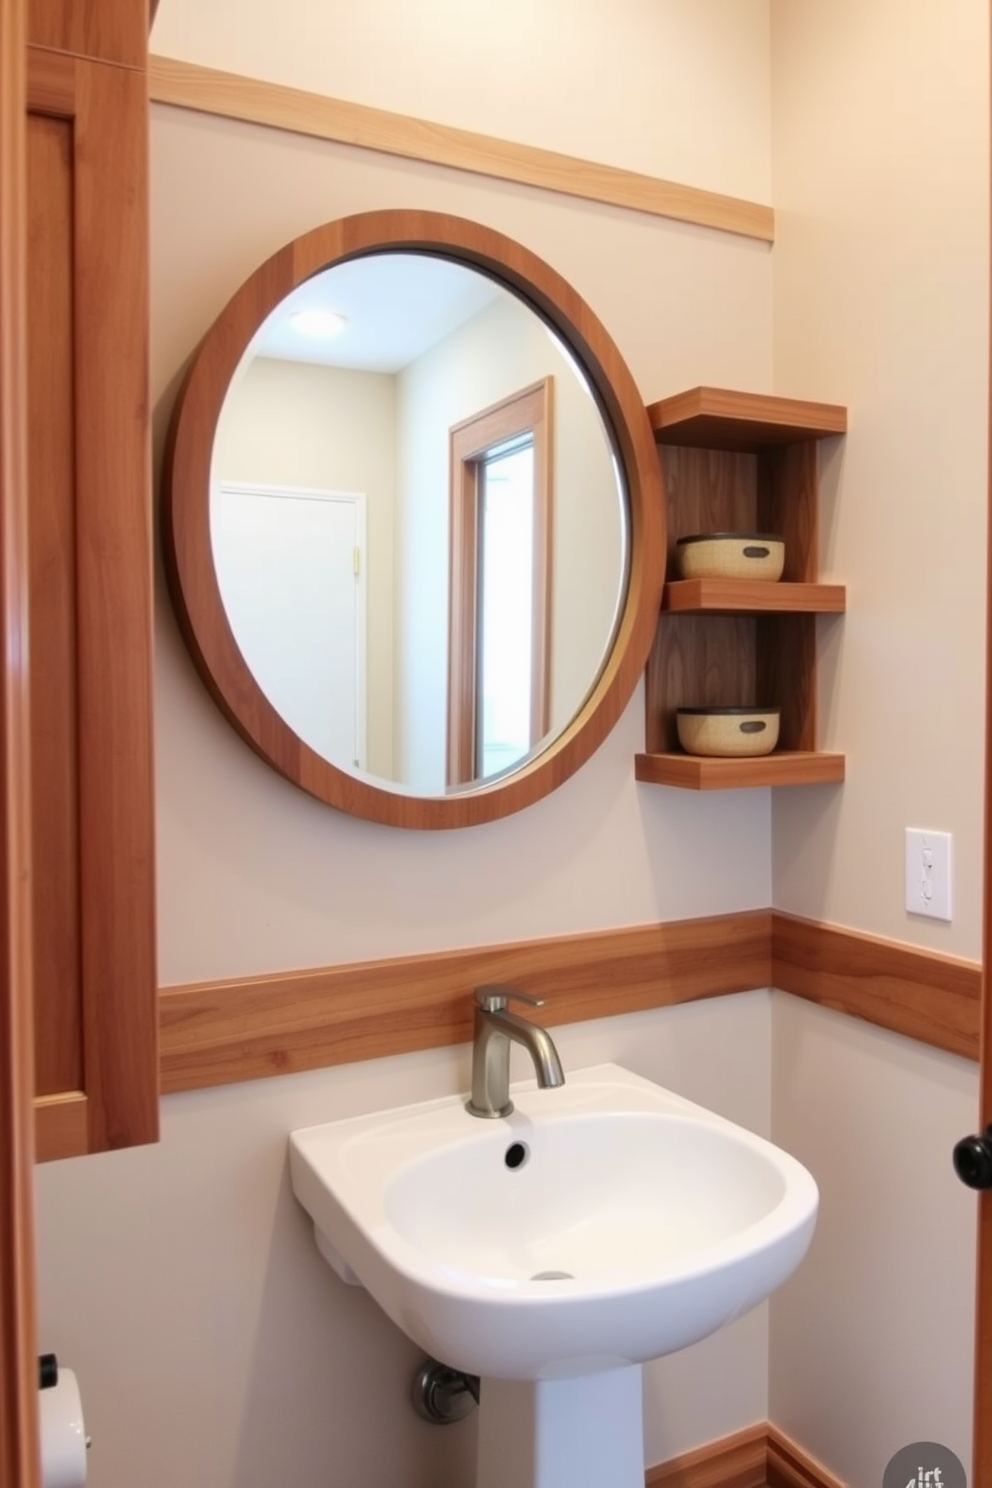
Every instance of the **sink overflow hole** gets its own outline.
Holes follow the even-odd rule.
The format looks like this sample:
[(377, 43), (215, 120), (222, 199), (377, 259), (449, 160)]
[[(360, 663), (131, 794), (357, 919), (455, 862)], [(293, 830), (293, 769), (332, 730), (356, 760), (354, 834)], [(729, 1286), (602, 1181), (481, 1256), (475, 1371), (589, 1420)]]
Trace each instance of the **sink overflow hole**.
[(529, 1155), (529, 1150), (526, 1144), (521, 1142), (513, 1142), (506, 1151), (504, 1160), (507, 1167), (513, 1170), (522, 1166), (526, 1161)]
[(534, 1274), (530, 1279), (537, 1281), (537, 1280), (546, 1281), (568, 1279), (574, 1279), (574, 1274), (561, 1270), (546, 1270)]

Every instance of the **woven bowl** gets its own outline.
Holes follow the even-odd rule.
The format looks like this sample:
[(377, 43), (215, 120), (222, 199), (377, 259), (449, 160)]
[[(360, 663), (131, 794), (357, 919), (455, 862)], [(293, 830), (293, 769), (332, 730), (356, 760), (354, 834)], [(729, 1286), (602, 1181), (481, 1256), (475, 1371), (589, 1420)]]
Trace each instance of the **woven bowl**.
[(679, 539), (677, 545), (677, 560), (680, 576), (685, 579), (713, 577), (775, 581), (781, 577), (784, 568), (785, 554), (784, 540), (772, 535), (756, 533), (714, 533), (685, 536)]
[(781, 708), (716, 707), (677, 710), (677, 728), (679, 741), (685, 751), (694, 755), (716, 757), (754, 757), (772, 753), (778, 742)]

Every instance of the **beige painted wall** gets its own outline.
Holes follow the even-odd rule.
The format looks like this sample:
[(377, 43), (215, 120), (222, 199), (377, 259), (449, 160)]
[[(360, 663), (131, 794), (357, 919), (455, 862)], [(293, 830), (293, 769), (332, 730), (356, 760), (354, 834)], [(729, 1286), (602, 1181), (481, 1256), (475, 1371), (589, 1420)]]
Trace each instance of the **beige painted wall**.
[(771, 1301), (769, 1403), (771, 1419), (851, 1485), (881, 1484), (885, 1466), (899, 1448), (919, 1440), (939, 1441), (955, 1452), (971, 1473), (976, 1197), (955, 1178), (950, 1157), (952, 1146), (976, 1121), (975, 1065), (776, 992), (772, 1028), (772, 1137), (807, 1165), (821, 1188), (820, 1214), (811, 1249), (800, 1270)]
[[(821, 547), (824, 570), (849, 584), (849, 615), (825, 625), (821, 706), (824, 741), (847, 751), (850, 766), (843, 791), (779, 793), (772, 814), (777, 906), (975, 959), (981, 954), (982, 784), (988, 373), (988, 9), (982, 0), (871, 0), (783, 0), (773, 7), (776, 243), (774, 254), (774, 364), (776, 389), (849, 403), (851, 432), (827, 460)], [(951, 831), (955, 839), (955, 906), (952, 926), (906, 914), (904, 903), (904, 828)]]
[[(982, 0), (773, 0), (774, 386), (850, 405), (850, 431), (823, 462), (822, 568), (849, 585), (849, 614), (823, 625), (820, 705), (823, 742), (846, 751), (849, 766), (843, 790), (776, 793), (771, 811), (774, 900), (777, 907), (962, 956), (981, 955), (985, 547), (988, 417), (988, 9)], [(975, 1202), (952, 1175), (950, 1147), (978, 1121), (975, 1066), (783, 998), (773, 1012), (773, 1127), (776, 1139), (810, 1164), (822, 1186), (822, 1217), (809, 1263), (772, 1306), (770, 1397), (772, 1417), (852, 1483), (878, 1483), (891, 1454), (914, 1439), (942, 1440), (970, 1465)], [(954, 917), (951, 925), (905, 913), (904, 830), (911, 825), (954, 835)]]
[[(631, 759), (643, 745), (643, 704), (637, 696), (598, 755), (557, 793), (516, 818), (457, 833), (392, 832), (335, 813), (286, 784), (242, 745), (211, 704), (184, 651), (165, 594), (160, 592), (157, 667), (160, 973), (164, 983), (335, 962), (700, 914), (768, 903), (770, 876), (767, 792), (746, 792), (704, 801), (634, 783)], [(770, 251), (761, 244), (482, 181), (246, 126), (156, 107), (153, 113), (153, 381), (160, 446), (179, 371), (204, 331), (245, 276), (281, 244), (323, 219), (375, 207), (415, 205), (459, 213), (516, 237), (570, 279), (605, 322), (648, 399), (702, 381), (767, 388), (771, 377)]]
[[(843, 789), (695, 796), (633, 784), (631, 756), (644, 742), (639, 696), (592, 761), (556, 794), (514, 819), (459, 834), (394, 833), (334, 814), (280, 781), (235, 739), (199, 685), (160, 593), (157, 666), (161, 972), (164, 983), (739, 909), (772, 901), (799, 911), (977, 955), (976, 833), (961, 803), (978, 801), (979, 525), (957, 502), (977, 477), (975, 441), (984, 435), (984, 211), (977, 175), (988, 132), (974, 90), (986, 56), (977, 0), (955, 0), (956, 30), (932, 0), (775, 1), (776, 50), (769, 52), (769, 5), (740, 0), (512, 1), (491, 12), (447, 2), (413, 8), (385, 0), (346, 11), (303, 0), (249, 26), (226, 5), (161, 0), (155, 49), (602, 158), (722, 190), (767, 197), (772, 99), (783, 213), (775, 255), (759, 244), (160, 108), (153, 115), (153, 381), (158, 445), (183, 362), (234, 288), (272, 249), (318, 221), (373, 206), (418, 206), (460, 212), (517, 237), (575, 283), (615, 337), (647, 401), (702, 382), (850, 402), (853, 434), (826, 467), (825, 568), (850, 582), (851, 615), (825, 631), (824, 740), (849, 751), (849, 783)], [(93, 1488), (309, 1485), (335, 1465), (350, 1488), (465, 1488), (471, 1428), (438, 1434), (415, 1420), (404, 1401), (414, 1353), (362, 1295), (343, 1291), (316, 1258), (285, 1181), (285, 1133), (295, 1125), (465, 1086), (466, 1051), (457, 1049), (167, 1100), (160, 1148), (50, 1166), (38, 1178), (43, 1341), (78, 1369), (93, 1422)], [(874, 1482), (887, 1437), (935, 1432), (965, 1455), (969, 1393), (970, 1198), (947, 1187), (946, 1139), (970, 1125), (975, 1070), (927, 1050), (758, 994), (561, 1031), (565, 1069), (612, 1057), (762, 1130), (808, 1158), (824, 1188), (823, 1238), (774, 1320), (770, 1373), (764, 1312), (649, 1371), (647, 1460), (655, 1461), (771, 1413), (853, 1482)], [(892, 897), (902, 853), (891, 841), (911, 807), (956, 832), (962, 909), (950, 933), (905, 924)], [(893, 507), (915, 579), (932, 550), (932, 489), (967, 534), (937, 618), (938, 649), (928, 668), (895, 646), (920, 587), (891, 575)], [(873, 79), (880, 106), (860, 111), (863, 159), (885, 156), (900, 181), (895, 231), (874, 166), (853, 217), (831, 142)], [(961, 704), (965, 741), (935, 782), (938, 751), (910, 688), (923, 671), (932, 694)], [(465, 64), (473, 40), (498, 52), (505, 39), (527, 41), (512, 89), (483, 86)], [(954, 267), (927, 281), (928, 313), (915, 315), (904, 260), (926, 270), (952, 244)], [(861, 80), (847, 31), (858, 15), (886, 70)], [(908, 1368), (905, 1318), (939, 1332), (939, 1345)], [(933, 141), (902, 145), (918, 88)], [(883, 1194), (876, 1186), (879, 1160), (900, 1142), (905, 1118), (911, 1131)], [(916, 214), (903, 156), (940, 204)], [(853, 1361), (874, 1392), (853, 1400), (845, 1385)], [(849, 1419), (867, 1398), (880, 1424)], [(925, 380), (943, 421), (920, 403)]]
[(461, 0), (423, 0), (413, 7), (393, 0), (371, 0), (346, 8), (316, 0), (294, 0), (282, 6), (278, 25), (255, 8), (251, 25), (236, 0), (161, 0), (152, 35), (153, 51), (523, 142), (766, 202), (770, 187), (768, 84), (768, 0), (547, 0), (465, 5)]

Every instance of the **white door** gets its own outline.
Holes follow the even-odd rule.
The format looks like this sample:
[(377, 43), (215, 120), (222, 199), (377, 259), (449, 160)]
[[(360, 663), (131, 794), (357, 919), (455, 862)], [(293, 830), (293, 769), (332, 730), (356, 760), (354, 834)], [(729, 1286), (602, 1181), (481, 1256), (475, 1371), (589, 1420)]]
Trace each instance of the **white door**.
[(342, 768), (365, 768), (365, 509), (362, 495), (225, 483), (215, 492), (211, 508), (212, 542), (220, 589), (232, 631), (254, 678), (278, 712), (312, 749)]

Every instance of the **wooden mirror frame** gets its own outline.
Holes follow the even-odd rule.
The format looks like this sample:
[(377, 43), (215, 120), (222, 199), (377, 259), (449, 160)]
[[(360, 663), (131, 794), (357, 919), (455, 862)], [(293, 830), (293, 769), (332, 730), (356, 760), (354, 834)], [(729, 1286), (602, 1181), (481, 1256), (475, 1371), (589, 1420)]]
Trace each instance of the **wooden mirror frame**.
[[(522, 245), (490, 229), (456, 217), (428, 212), (382, 211), (351, 216), (313, 229), (279, 250), (241, 286), (202, 341), (176, 401), (167, 442), (163, 486), (164, 553), (170, 588), (181, 631), (205, 684), (226, 718), (254, 751), (300, 788), (340, 810), (380, 823), (415, 829), (461, 828), (497, 819), (534, 803), (568, 779), (597, 749), (624, 709), (647, 662), (661, 601), (666, 545), (660, 463), (644, 403), (619, 352), (592, 311), (564, 279)], [(247, 667), (228, 623), (214, 567), (210, 535), (210, 470), (215, 431), (232, 376), (258, 327), (295, 287), (318, 272), (351, 258), (389, 251), (430, 252), (482, 272), (522, 298), (563, 338), (593, 384), (624, 472), (629, 506), (628, 586), (611, 651), (580, 711), (556, 738), (509, 775), (444, 797), (407, 795), (339, 769), (306, 745), (273, 708)]]

